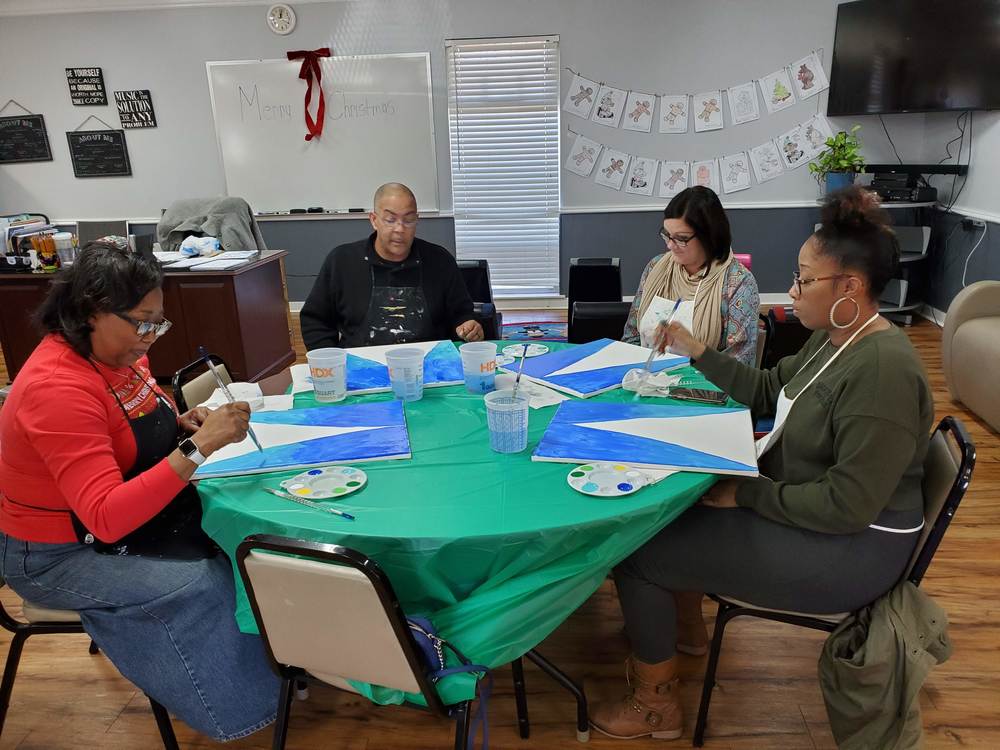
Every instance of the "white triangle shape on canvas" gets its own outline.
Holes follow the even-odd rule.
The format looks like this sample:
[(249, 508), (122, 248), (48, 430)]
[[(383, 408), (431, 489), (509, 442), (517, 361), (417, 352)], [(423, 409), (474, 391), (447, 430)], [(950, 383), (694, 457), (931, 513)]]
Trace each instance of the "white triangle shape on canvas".
[[(649, 355), (649, 349), (619, 341), (613, 341), (600, 350), (557, 371), (549, 373), (546, 377), (559, 376), (591, 371), (611, 367), (626, 365), (643, 366)], [(653, 361), (677, 355), (658, 355)]]
[(392, 350), (402, 348), (417, 348), (423, 351), (425, 357), (432, 350), (441, 342), (439, 341), (427, 341), (423, 342), (418, 342), (402, 344), (373, 346), (367, 347), (357, 347), (345, 349), (349, 354), (379, 363), (384, 366), (388, 365), (385, 357), (386, 353)]
[[(726, 412), (718, 414), (704, 414), (688, 417), (640, 418), (581, 423), (577, 426), (640, 437), (677, 445), (711, 455), (728, 459), (739, 463), (752, 465), (756, 463), (752, 442), (738, 429), (734, 417), (742, 418), (740, 412)], [(750, 450), (748, 455), (746, 448), (749, 444)]]
[[(264, 423), (254, 423), (252, 427), (262, 447), (266, 449), (289, 444), (299, 443), (315, 439), (368, 430), (379, 429), (384, 426), (353, 426), (347, 427), (280, 424)], [(257, 451), (256, 447), (249, 436), (239, 443), (227, 445), (213, 453), (203, 465), (209, 466), (217, 462), (242, 456)]]

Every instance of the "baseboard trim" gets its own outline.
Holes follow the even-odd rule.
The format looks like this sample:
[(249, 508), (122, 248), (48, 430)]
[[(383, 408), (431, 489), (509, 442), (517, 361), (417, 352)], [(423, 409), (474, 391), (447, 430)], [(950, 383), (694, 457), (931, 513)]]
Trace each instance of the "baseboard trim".
[(926, 319), (934, 323), (943, 329), (946, 319), (946, 312), (941, 311), (928, 304), (924, 304), (916, 310), (917, 314)]

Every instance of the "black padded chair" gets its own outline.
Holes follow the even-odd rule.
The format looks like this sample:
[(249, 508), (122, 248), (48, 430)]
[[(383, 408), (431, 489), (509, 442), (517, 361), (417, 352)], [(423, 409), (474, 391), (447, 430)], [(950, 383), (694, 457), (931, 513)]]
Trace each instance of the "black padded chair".
[[(178, 370), (172, 378), (172, 389), (175, 403), (180, 414), (210, 398), (218, 386), (215, 377), (209, 370), (203, 358), (199, 358)], [(224, 360), (219, 355), (209, 354), (210, 359), (218, 371), (223, 383), (227, 385), (232, 382), (232, 378)]]
[(762, 367), (766, 369), (773, 368), (782, 358), (796, 354), (811, 336), (813, 332), (802, 325), (790, 308), (774, 307), (769, 310), (767, 314), (770, 324), (770, 336), (766, 353), (762, 362)]
[(756, 347), (755, 366), (759, 369), (763, 367), (763, 363), (768, 359), (770, 344), (773, 333), (773, 324), (771, 318), (767, 315), (759, 313)]
[[(66, 634), (85, 634), (78, 612), (46, 609), (23, 599), (22, 612), (24, 620), (18, 620), (11, 616), (0, 602), (0, 626), (12, 633), (12, 637), (0, 686), (0, 735), (2, 733), (23, 648), (26, 640), (32, 635), (65, 633)], [(147, 695), (165, 750), (179, 750), (169, 715), (165, 708)], [(91, 654), (96, 654), (99, 650), (91, 643)], [(0, 588), (5, 584), (0, 577)]]
[[(901, 580), (919, 585), (970, 483), (976, 459), (975, 447), (961, 421), (954, 417), (946, 416), (932, 433), (924, 467), (923, 490), (925, 524), (908, 567)], [(743, 616), (755, 617), (832, 633), (850, 613), (822, 615), (764, 608), (715, 594), (707, 594), (719, 604), (693, 739), (695, 748), (703, 745), (708, 714), (725, 628), (732, 619)]]
[(574, 341), (573, 329), (575, 324), (573, 317), (574, 305), (578, 302), (620, 302), (622, 298), (620, 259), (616, 257), (578, 257), (570, 259), (568, 274), (567, 299), (567, 308), (569, 315), (567, 332), (569, 341)]
[(486, 259), (457, 260), (458, 267), (474, 305), (474, 313), (484, 330), (485, 340), (499, 340), (502, 335), (502, 314), (497, 309), (493, 295), (488, 263)]
[(568, 332), (568, 343), (581, 344), (603, 338), (618, 340), (622, 338), (624, 328), (631, 306), (631, 302), (619, 301), (595, 302), (578, 302), (574, 303), (571, 313), (574, 323)]

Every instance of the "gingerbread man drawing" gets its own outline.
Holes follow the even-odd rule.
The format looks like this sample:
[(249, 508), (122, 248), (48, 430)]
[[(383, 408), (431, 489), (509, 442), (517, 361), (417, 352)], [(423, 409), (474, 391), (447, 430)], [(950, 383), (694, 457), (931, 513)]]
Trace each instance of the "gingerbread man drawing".
[(793, 164), (799, 160), (805, 153), (799, 148), (798, 143), (790, 139), (786, 139), (783, 145), (783, 149), (785, 153), (785, 159), (789, 164)]
[(629, 116), (636, 124), (644, 116), (651, 115), (651, 102), (647, 100), (641, 100), (636, 103), (635, 108), (630, 112)]
[(592, 96), (593, 92), (593, 88), (580, 85), (579, 88), (579, 92), (571, 97), (574, 107), (580, 107), (583, 101), (590, 103), (593, 102)]
[(674, 190), (678, 183), (683, 183), (685, 179), (685, 170), (681, 168), (670, 170), (671, 177), (665, 182), (665, 184), (668, 190)]
[(601, 170), (608, 179), (612, 178), (617, 173), (624, 174), (623, 168), (624, 164), (624, 160), (620, 159), (612, 159), (608, 166)]
[(714, 97), (702, 102), (703, 104), (704, 110), (698, 115), (699, 119), (703, 119), (706, 123), (710, 121), (715, 112), (721, 112), (717, 101)]
[(578, 166), (581, 166), (584, 161), (593, 163), (593, 159), (595, 151), (594, 147), (583, 146), (579, 152), (572, 157)]
[(696, 184), (705, 187), (711, 187), (711, 170), (705, 165), (700, 165), (696, 172)]
[(728, 183), (735, 184), (739, 182), (740, 175), (748, 173), (748, 169), (744, 164), (742, 160), (738, 160), (729, 164), (729, 171), (726, 178)]

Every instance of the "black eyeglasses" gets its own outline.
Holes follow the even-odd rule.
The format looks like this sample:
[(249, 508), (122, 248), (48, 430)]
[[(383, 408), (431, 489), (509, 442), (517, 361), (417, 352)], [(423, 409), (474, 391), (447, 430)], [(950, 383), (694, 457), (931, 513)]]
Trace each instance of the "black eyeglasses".
[(673, 241), (675, 245), (682, 248), (686, 247), (697, 235), (695, 234), (685, 237), (678, 237), (669, 233), (664, 229), (660, 229), (659, 234), (660, 238), (666, 243)]
[(796, 289), (796, 293), (801, 296), (802, 292), (802, 286), (810, 284), (817, 281), (836, 279), (845, 276), (845, 274), (839, 274), (808, 278), (802, 278), (799, 271), (793, 271), (793, 283)]
[(135, 326), (135, 332), (139, 338), (143, 338), (153, 333), (157, 339), (167, 332), (172, 327), (172, 322), (165, 319), (160, 322), (144, 321), (135, 319), (123, 313), (115, 313), (115, 315), (125, 321), (130, 323)]

